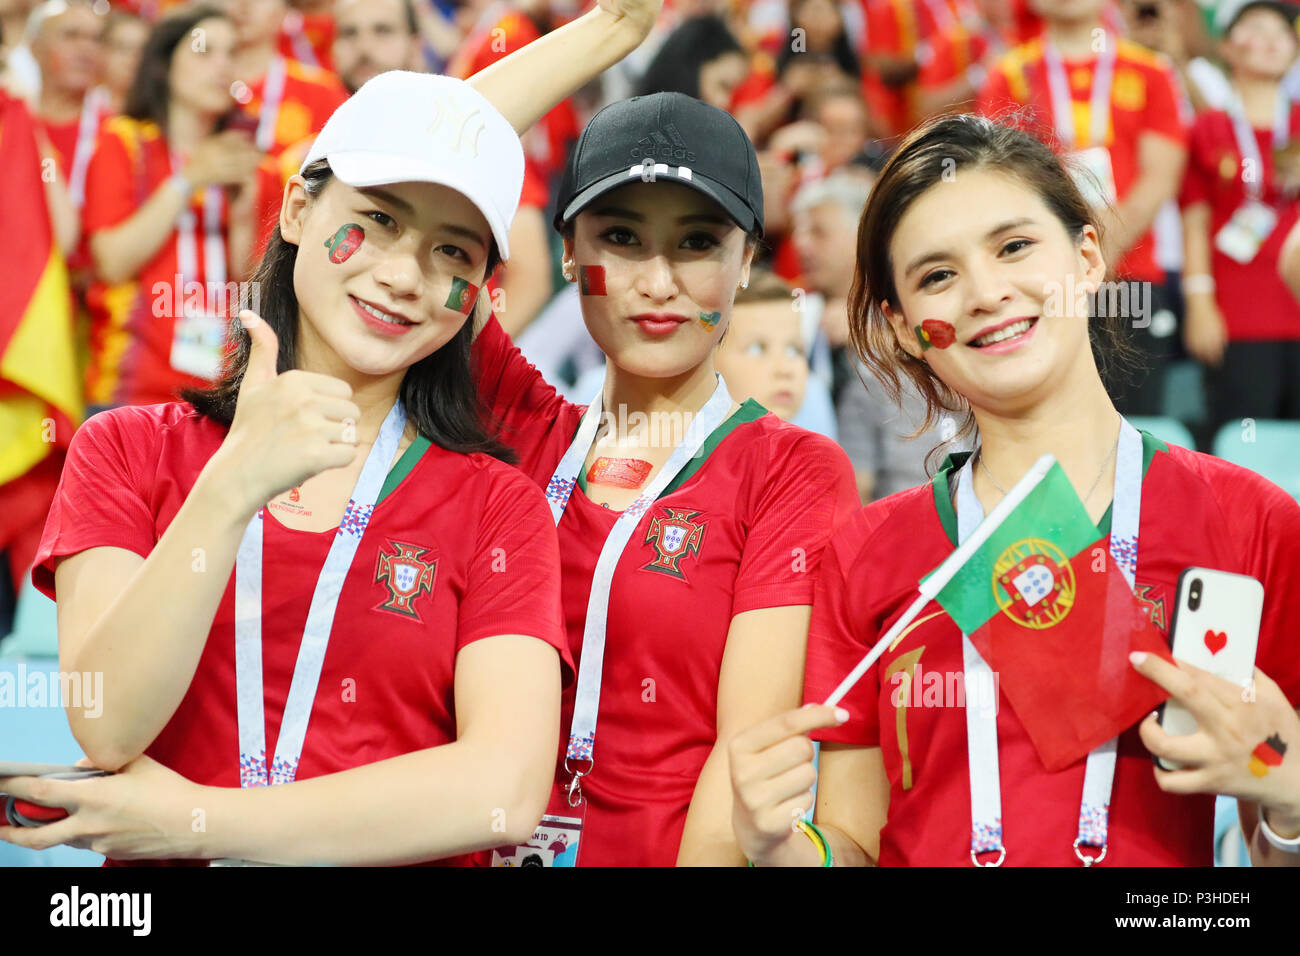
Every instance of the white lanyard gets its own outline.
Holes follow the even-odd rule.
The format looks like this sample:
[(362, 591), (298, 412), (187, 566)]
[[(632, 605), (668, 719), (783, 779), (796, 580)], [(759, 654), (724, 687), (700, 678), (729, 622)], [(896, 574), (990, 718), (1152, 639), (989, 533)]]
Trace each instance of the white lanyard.
[(85, 196), (85, 183), (89, 162), (95, 148), (101, 108), (106, 99), (107, 95), (101, 87), (96, 87), (87, 93), (83, 100), (83, 104), (79, 120), (77, 138), (69, 174), (69, 194), (75, 209), (80, 209), (84, 206)]
[[(204, 190), (202, 202), (204, 234), (204, 266), (203, 271), (205, 312), (208, 300), (208, 292), (214, 285), (223, 286), (226, 281), (226, 258), (225, 241), (221, 228), (225, 199), (224, 190), (214, 184)], [(187, 197), (177, 221), (177, 257), (181, 286), (176, 295), (184, 302), (184, 284), (190, 281), (198, 281), (200, 274), (197, 255), (197, 219), (191, 204), (191, 197)], [(176, 172), (183, 167), (178, 155), (172, 154), (171, 169)]]
[[(569, 801), (575, 807), (580, 801), (579, 778), (591, 772), (605, 648), (610, 590), (617, 563), (645, 511), (698, 452), (711, 433), (725, 421), (733, 401), (720, 374), (713, 394), (692, 420), (683, 440), (674, 450), (658, 475), (618, 518), (603, 545), (593, 575), (586, 616), (572, 724), (565, 759), (565, 771), (574, 774), (569, 788)], [(598, 392), (584, 415), (574, 439), (549, 481), (546, 494), (557, 526), (561, 520), (595, 436), (602, 416), (603, 394)], [(571, 770), (569, 759), (588, 762), (587, 770)]]
[(268, 68), (263, 87), (262, 104), (255, 136), (255, 142), (260, 152), (269, 152), (274, 145), (279, 111), (285, 85), (287, 68), (283, 56), (275, 55)]
[(235, 566), (235, 654), (240, 776), (241, 788), (289, 783), (295, 778), (340, 593), (405, 428), (406, 415), (399, 399), (386, 417), (368, 455), (316, 583), (285, 706), (273, 760), (268, 775), (262, 663), (262, 585), (264, 509), (260, 509), (247, 526), (240, 543)]
[[(1226, 111), (1231, 121), (1239, 153), (1244, 163), (1248, 162), (1253, 166), (1254, 176), (1242, 177), (1248, 197), (1258, 200), (1263, 190), (1263, 171), (1262, 158), (1255, 133), (1245, 114), (1245, 110), (1238, 91), (1234, 89), (1226, 105)], [(1291, 102), (1285, 91), (1279, 87), (1276, 95), (1274, 116), (1273, 145), (1275, 150), (1284, 150), (1290, 139), (1290, 124)]]
[[(966, 706), (966, 715), (972, 819), (971, 859), (977, 866), (979, 853), (998, 852), (999, 858), (986, 866), (999, 866), (1007, 855), (1003, 842), (996, 716), (986, 708)], [(1140, 514), (1143, 453), (1141, 435), (1127, 420), (1123, 420), (1118, 444), (1109, 551), (1130, 586), (1134, 587)], [(1093, 749), (1087, 759), (1074, 851), (1086, 867), (1103, 859), (1107, 851), (1108, 811), (1115, 769), (1117, 737)], [(959, 543), (965, 540), (983, 520), (984, 511), (973, 489), (973, 463), (979, 453), (978, 448), (967, 460), (958, 477), (957, 508)], [(991, 669), (966, 635), (962, 635), (963, 659), (968, 701), (972, 692), (982, 687), (996, 687)], [(1080, 845), (1102, 848), (1095, 858), (1080, 852)]]
[(284, 32), (288, 34), (295, 58), (301, 63), (317, 68), (319, 64), (312, 46), (305, 36), (304, 23), (304, 16), (300, 11), (291, 9), (286, 15), (283, 26)]
[[(1110, 117), (1110, 102), (1118, 39), (1107, 32), (1094, 74), (1090, 106), (1090, 141), (1084, 147), (1105, 146)], [(1063, 62), (1055, 44), (1045, 38), (1043, 55), (1047, 76), (1054, 120), (1059, 138), (1068, 149), (1075, 149), (1075, 128), (1072, 98)]]

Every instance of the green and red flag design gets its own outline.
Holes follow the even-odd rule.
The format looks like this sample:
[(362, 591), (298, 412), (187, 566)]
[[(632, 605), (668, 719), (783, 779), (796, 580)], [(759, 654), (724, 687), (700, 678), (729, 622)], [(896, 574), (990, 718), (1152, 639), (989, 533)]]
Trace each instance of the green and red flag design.
[(472, 309), (476, 299), (478, 287), (459, 277), (454, 277), (449, 295), (445, 303), (445, 307), (450, 308), (464, 315), (468, 315)]
[(1044, 478), (939, 592), (937, 601), (967, 635), (998, 678), (1001, 687), (1048, 771), (1062, 770), (1147, 715), (1168, 693), (1132, 669), (1128, 654), (1139, 649), (1171, 660), (1164, 640), (1109, 553), (1107, 536), (1100, 536), (1060, 465), (1055, 463)]

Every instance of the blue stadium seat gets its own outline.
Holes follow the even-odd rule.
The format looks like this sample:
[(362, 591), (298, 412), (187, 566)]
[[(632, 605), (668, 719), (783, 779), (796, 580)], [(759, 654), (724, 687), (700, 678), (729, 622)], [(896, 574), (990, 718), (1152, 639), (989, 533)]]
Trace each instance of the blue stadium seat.
[(1216, 434), (1213, 445), (1213, 454), (1254, 471), (1280, 486), (1300, 501), (1300, 422), (1257, 419), (1244, 419), (1226, 424)]
[(1195, 443), (1192, 435), (1188, 428), (1179, 420), (1171, 417), (1143, 416), (1129, 416), (1128, 420), (1137, 428), (1149, 433), (1168, 444), (1177, 445), (1188, 449), (1195, 450)]

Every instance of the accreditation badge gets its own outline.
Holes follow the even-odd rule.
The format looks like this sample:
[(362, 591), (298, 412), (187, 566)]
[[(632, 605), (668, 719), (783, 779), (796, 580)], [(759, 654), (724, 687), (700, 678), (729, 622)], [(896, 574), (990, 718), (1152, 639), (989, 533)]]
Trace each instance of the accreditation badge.
[(1117, 195), (1111, 159), (1109, 151), (1105, 146), (1096, 146), (1087, 149), (1075, 151), (1072, 155), (1073, 163), (1072, 176), (1084, 199), (1094, 208), (1115, 204)]
[(210, 381), (217, 380), (221, 371), (228, 320), (225, 316), (187, 307), (176, 320), (170, 357), (170, 365), (174, 370)]
[(1278, 215), (1273, 208), (1257, 200), (1248, 200), (1235, 210), (1228, 222), (1215, 235), (1215, 248), (1235, 261), (1244, 264), (1249, 263), (1254, 259), (1263, 243), (1271, 234), (1277, 225)]
[(571, 806), (566, 791), (556, 785), (546, 812), (529, 841), (520, 845), (498, 848), (493, 851), (491, 863), (492, 867), (518, 867), (529, 866), (552, 867), (575, 867), (587, 805), (586, 798), (578, 796), (578, 806)]

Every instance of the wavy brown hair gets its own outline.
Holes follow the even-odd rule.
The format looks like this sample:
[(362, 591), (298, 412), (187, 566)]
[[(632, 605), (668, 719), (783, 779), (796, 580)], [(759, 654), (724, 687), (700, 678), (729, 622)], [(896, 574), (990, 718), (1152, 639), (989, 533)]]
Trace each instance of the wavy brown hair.
[[(925, 191), (959, 170), (987, 169), (1007, 174), (1035, 191), (1076, 243), (1082, 242), (1084, 226), (1092, 225), (1100, 237), (1102, 228), (1095, 210), (1086, 202), (1060, 158), (1044, 142), (1011, 124), (969, 114), (938, 116), (911, 131), (885, 165), (874, 186), (860, 222), (857, 241), (857, 265), (848, 304), (851, 344), (893, 401), (900, 401), (904, 379), (910, 380), (926, 403), (926, 418), (917, 435), (937, 424), (945, 411), (957, 413), (961, 420), (958, 435), (971, 435), (975, 423), (968, 401), (943, 383), (928, 364), (903, 350), (881, 308), (886, 302), (895, 313), (901, 310), (889, 248), (894, 231), (905, 212)], [(1099, 314), (1096, 298), (1091, 304), (1089, 335), (1095, 360), (1105, 382), (1134, 370), (1138, 353), (1130, 343), (1122, 320), (1116, 315)]]

